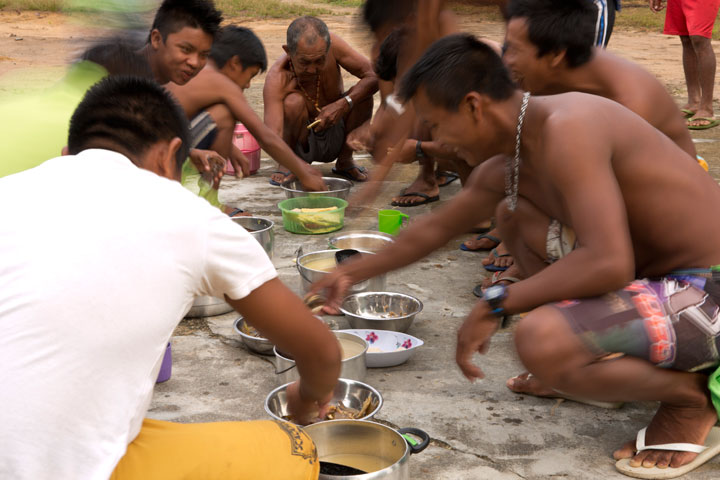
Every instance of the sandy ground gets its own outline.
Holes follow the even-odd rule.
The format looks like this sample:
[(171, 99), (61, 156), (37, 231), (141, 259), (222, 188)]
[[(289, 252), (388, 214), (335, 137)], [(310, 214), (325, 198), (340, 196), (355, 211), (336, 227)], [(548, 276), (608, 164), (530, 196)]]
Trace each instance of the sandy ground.
[[(419, 426), (434, 438), (428, 450), (411, 458), (409, 478), (426, 479), (614, 479), (627, 478), (616, 473), (609, 453), (650, 421), (656, 405), (649, 403), (626, 404), (620, 411), (608, 411), (573, 403), (515, 395), (503, 385), (506, 378), (522, 369), (514, 350), (511, 328), (496, 334), (489, 355), (477, 359), (488, 379), (470, 385), (460, 374), (453, 360), (455, 331), (476, 301), (469, 290), (484, 277), (479, 262), (483, 255), (458, 251), (459, 238), (413, 266), (388, 275), (388, 290), (409, 293), (422, 299), (426, 306), (408, 332), (427, 342), (406, 364), (387, 369), (369, 369), (366, 381), (382, 392), (386, 403), (376, 419), (397, 426)], [(247, 353), (231, 328), (237, 313), (182, 322), (173, 339), (173, 378), (157, 387), (149, 417), (177, 421), (206, 421), (266, 418), (261, 400), (276, 386), (271, 361)], [(51, 84), (61, 76), (67, 62), (89, 42), (107, 33), (60, 14), (0, 12), (0, 97)], [(285, 197), (279, 189), (267, 188), (267, 178), (273, 169), (271, 161), (264, 157), (260, 173), (246, 180), (225, 180), (220, 192), (222, 200), (273, 220), (277, 223), (274, 263), (282, 280), (299, 293), (299, 279), (292, 263), (296, 247), (302, 244), (307, 252), (325, 248), (329, 235), (307, 237), (289, 234), (279, 227), (280, 219), (276, 204)], [(684, 91), (679, 40), (654, 33), (616, 31), (611, 39), (610, 50), (640, 63), (659, 77), (680, 104)], [(376, 210), (387, 207), (389, 199), (415, 176), (415, 166), (400, 166), (380, 197), (362, 215), (347, 219), (345, 230), (376, 229)], [(254, 29), (263, 39), (271, 62), (280, 55), (288, 20), (249, 21), (234, 20)], [(352, 15), (325, 17), (329, 27), (361, 51), (368, 52), (369, 40)], [(720, 177), (720, 128), (694, 134), (699, 153), (707, 157), (716, 178)], [(462, 16), (460, 23), (463, 29), (501, 42), (503, 25)], [(442, 190), (442, 202), (406, 210), (413, 218), (438, 208), (459, 190), (458, 182)], [(720, 463), (717, 459), (686, 478), (708, 480), (720, 476)], [(262, 111), (262, 75), (246, 93), (258, 113)], [(344, 328), (347, 321), (341, 318), (333, 320)], [(327, 173), (330, 166), (320, 166)]]

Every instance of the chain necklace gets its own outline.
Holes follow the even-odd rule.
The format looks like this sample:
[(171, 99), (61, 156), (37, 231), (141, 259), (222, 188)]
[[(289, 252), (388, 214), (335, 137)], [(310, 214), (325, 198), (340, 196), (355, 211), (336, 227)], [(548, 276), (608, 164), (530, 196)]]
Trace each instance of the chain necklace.
[(295, 76), (298, 86), (304, 95), (314, 106), (318, 113), (322, 110), (319, 106), (320, 90), (320, 74), (317, 75), (316, 94), (315, 99), (311, 98), (308, 93), (302, 85), (295, 71), (293, 66), (292, 61), (288, 61), (293, 74)]
[(530, 96), (530, 92), (525, 92), (523, 95), (520, 111), (518, 118), (516, 138), (515, 153), (512, 163), (508, 157), (506, 161), (505, 178), (505, 192), (508, 203), (508, 207), (511, 212), (515, 211), (517, 205), (519, 185), (519, 177), (520, 155), (521, 140), (522, 128)]

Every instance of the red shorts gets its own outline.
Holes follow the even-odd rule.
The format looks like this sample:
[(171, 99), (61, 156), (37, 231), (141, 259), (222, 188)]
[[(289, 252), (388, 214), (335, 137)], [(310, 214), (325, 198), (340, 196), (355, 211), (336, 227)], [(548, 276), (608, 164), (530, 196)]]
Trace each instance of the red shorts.
[(707, 38), (711, 38), (713, 26), (720, 7), (720, 0), (667, 0), (667, 11), (665, 19), (665, 24), (663, 33), (669, 35), (692, 36), (702, 36)]

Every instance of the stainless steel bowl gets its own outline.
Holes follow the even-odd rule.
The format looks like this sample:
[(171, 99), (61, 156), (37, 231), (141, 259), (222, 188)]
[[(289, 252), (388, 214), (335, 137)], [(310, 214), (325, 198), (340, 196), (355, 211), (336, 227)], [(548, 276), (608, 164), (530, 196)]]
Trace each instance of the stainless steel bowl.
[(353, 231), (339, 234), (330, 238), (329, 245), (331, 248), (344, 249), (352, 249), (376, 253), (394, 241), (393, 236), (382, 232), (365, 230)]
[(237, 224), (243, 227), (258, 241), (265, 251), (270, 259), (273, 259), (274, 241), (274, 222), (265, 218), (257, 217), (235, 217), (231, 219)]
[[(328, 272), (307, 267), (307, 265), (315, 261), (321, 261), (327, 259), (334, 259), (337, 250), (323, 250), (305, 254), (299, 253), (297, 258), (296, 265), (301, 278), (301, 286), (303, 294), (309, 292), (310, 286), (328, 273)], [(381, 291), (385, 289), (386, 281), (386, 274), (378, 276), (350, 287), (350, 292)], [(361, 251), (364, 254), (372, 254), (371, 252)]]
[[(347, 408), (361, 409), (363, 404), (368, 397), (379, 404), (368, 416), (361, 418), (364, 420), (371, 418), (379, 412), (383, 404), (383, 399), (380, 393), (375, 389), (369, 385), (359, 381), (342, 378), (339, 378), (330, 403), (333, 404), (341, 404)], [(275, 389), (266, 397), (265, 404), (265, 411), (272, 417), (278, 420), (282, 420), (289, 415), (287, 403), (286, 391), (290, 382)]]
[[(348, 379), (361, 381), (365, 378), (367, 369), (366, 364), (366, 355), (369, 345), (366, 340), (356, 335), (337, 331), (333, 331), (336, 337), (354, 343), (363, 347), (362, 353), (343, 359), (341, 363), (341, 368), (340, 377)], [(286, 354), (278, 351), (276, 347), (272, 349), (276, 357), (276, 372), (279, 384), (284, 384), (300, 379), (299, 374), (295, 365), (296, 362)]]
[(201, 297), (196, 297), (192, 306), (185, 316), (191, 318), (213, 316), (225, 314), (233, 310), (233, 307), (222, 299), (210, 296), (199, 296)]
[(243, 343), (250, 350), (263, 355), (273, 355), (273, 344), (267, 339), (260, 337), (256, 337), (243, 332), (243, 327), (247, 325), (243, 317), (239, 317), (234, 323), (234, 329), (240, 336)]
[(350, 190), (354, 183), (349, 180), (332, 177), (323, 177), (323, 180), (328, 187), (328, 191), (318, 192), (312, 192), (306, 191), (298, 180), (290, 180), (282, 183), (281, 187), (285, 192), (287, 198), (292, 198), (308, 196), (324, 196), (340, 198), (346, 200), (348, 199)]
[(352, 329), (371, 329), (390, 330), (404, 332), (408, 330), (416, 315), (422, 311), (423, 305), (420, 300), (410, 295), (388, 292), (364, 292), (350, 295), (344, 299), (340, 309), (346, 316)]

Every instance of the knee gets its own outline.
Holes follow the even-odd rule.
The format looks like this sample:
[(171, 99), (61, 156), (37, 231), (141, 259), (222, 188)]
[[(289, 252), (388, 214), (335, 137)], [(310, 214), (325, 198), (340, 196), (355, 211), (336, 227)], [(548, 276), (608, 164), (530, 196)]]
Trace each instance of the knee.
[(689, 37), (689, 42), (694, 50), (698, 52), (708, 49), (712, 50), (712, 45), (710, 39), (702, 36), (694, 35)]
[(306, 115), (306, 111), (305, 100), (300, 94), (296, 93), (292, 93), (287, 95), (283, 101), (284, 115), (286, 119), (296, 120)]
[(542, 373), (546, 377), (558, 371), (563, 362), (562, 353), (565, 349), (561, 347), (563, 335), (563, 329), (564, 320), (559, 312), (554, 307), (544, 306), (534, 310), (519, 322), (514, 331), (514, 339), (519, 358), (529, 371), (535, 374)]
[[(495, 217), (496, 225), (501, 234), (509, 236), (516, 232), (518, 228), (517, 223), (518, 208), (514, 212), (510, 210), (507, 200), (503, 200), (496, 206)], [(518, 198), (518, 207), (520, 202)]]

